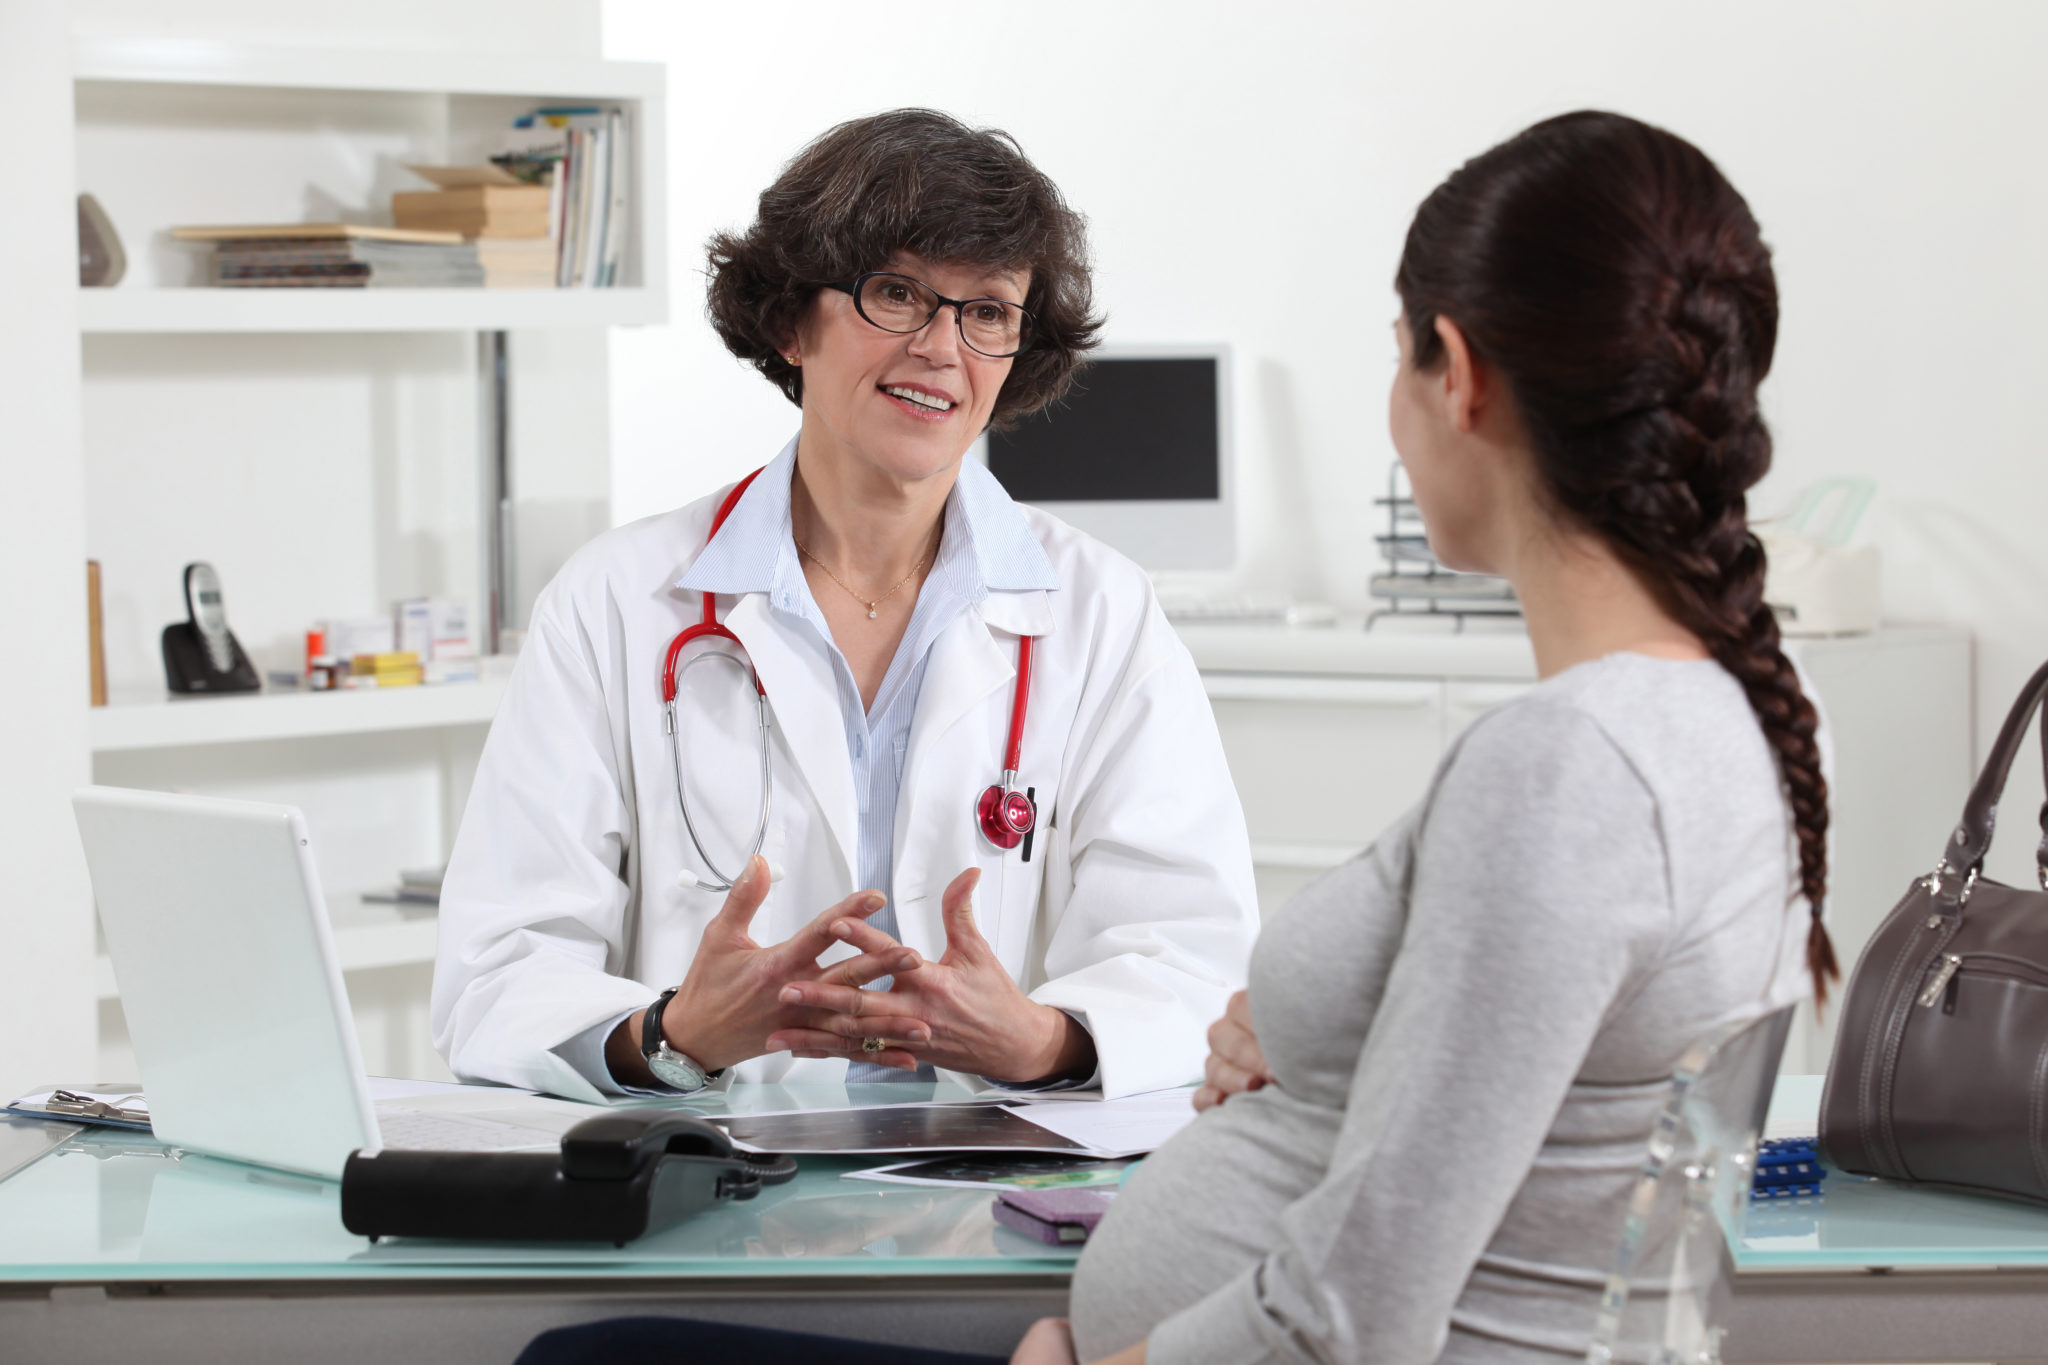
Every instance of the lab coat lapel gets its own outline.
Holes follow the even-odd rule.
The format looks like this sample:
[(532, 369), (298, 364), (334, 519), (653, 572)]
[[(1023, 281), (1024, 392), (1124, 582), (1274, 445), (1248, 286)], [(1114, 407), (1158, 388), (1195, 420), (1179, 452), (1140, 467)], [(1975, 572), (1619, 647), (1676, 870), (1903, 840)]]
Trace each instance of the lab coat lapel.
[[(940, 898), (946, 883), (981, 854), (971, 808), (973, 793), (1000, 776), (1002, 738), (1007, 732), (1009, 688), (1015, 677), (1015, 639), (1006, 626), (1050, 624), (1029, 613), (1014, 620), (1006, 609), (998, 630), (980, 607), (961, 612), (933, 643), (906, 757), (896, 829), (898, 918), (906, 944), (932, 954), (942, 953), (946, 945)], [(998, 887), (987, 884), (975, 899), (982, 932), (995, 943)], [(993, 745), (986, 736), (987, 724), (962, 724), (993, 706), (1001, 709)], [(1012, 594), (991, 595), (984, 607)]]
[(839, 700), (839, 687), (828, 656), (818, 641), (799, 638), (798, 628), (777, 618), (761, 592), (741, 595), (724, 622), (740, 639), (766, 691), (774, 726), (827, 823), (841, 859), (841, 881), (847, 895), (853, 890), (858, 819), (851, 762)]

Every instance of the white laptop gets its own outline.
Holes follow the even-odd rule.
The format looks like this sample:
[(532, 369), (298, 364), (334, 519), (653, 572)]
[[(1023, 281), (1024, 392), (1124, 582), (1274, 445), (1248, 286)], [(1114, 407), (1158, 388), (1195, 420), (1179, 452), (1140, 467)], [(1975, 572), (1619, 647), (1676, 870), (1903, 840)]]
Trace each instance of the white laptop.
[(500, 1090), (501, 1116), (434, 1111), (417, 1100), (372, 1102), (303, 816), (291, 807), (93, 786), (74, 794), (73, 804), (155, 1136), (189, 1150), (337, 1180), (351, 1150), (396, 1147), (456, 1150), (552, 1148), (574, 1115), (506, 1113), (523, 1095)]

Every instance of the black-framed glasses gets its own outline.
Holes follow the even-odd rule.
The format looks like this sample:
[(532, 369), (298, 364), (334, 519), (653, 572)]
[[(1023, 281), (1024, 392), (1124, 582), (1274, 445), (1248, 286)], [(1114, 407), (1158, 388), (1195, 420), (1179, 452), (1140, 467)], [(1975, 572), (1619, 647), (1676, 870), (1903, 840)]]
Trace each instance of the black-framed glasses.
[(864, 272), (852, 281), (827, 283), (824, 287), (850, 294), (860, 315), (873, 326), (895, 334), (912, 334), (924, 329), (943, 307), (953, 307), (963, 343), (978, 353), (991, 358), (1008, 358), (1018, 354), (1029, 346), (1033, 328), (1033, 316), (1019, 304), (991, 297), (960, 300), (945, 297), (920, 280), (894, 272)]

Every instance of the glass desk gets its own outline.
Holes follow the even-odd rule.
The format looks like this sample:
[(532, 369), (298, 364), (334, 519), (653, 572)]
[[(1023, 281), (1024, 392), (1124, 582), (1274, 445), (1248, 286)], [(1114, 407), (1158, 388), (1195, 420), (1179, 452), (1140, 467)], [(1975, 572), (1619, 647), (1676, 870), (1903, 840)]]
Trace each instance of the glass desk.
[[(341, 1225), (338, 1184), (169, 1149), (140, 1133), (88, 1129), (0, 1184), (0, 1228), (36, 1231), (0, 1238), (0, 1281), (134, 1280), (579, 1276), (725, 1277), (798, 1276), (1035, 1277), (1062, 1287), (1077, 1251), (1052, 1248), (994, 1222), (989, 1192), (886, 1185), (842, 1179), (843, 1174), (907, 1158), (806, 1158), (797, 1177), (748, 1201), (728, 1203), (628, 1245), (390, 1240), (374, 1245)], [(734, 1100), (670, 1104), (693, 1112), (723, 1113), (847, 1104), (847, 1089), (759, 1088)], [(887, 1092), (886, 1100), (963, 1098), (965, 1090), (928, 1085), (857, 1088)]]
[[(1074, 1250), (1049, 1247), (994, 1222), (991, 1193), (853, 1182), (842, 1174), (904, 1158), (806, 1158), (796, 1179), (629, 1244), (368, 1242), (341, 1227), (338, 1185), (169, 1149), (141, 1134), (102, 1128), (83, 1131), (0, 1182), (0, 1360), (78, 1358), (80, 1342), (95, 1342), (93, 1358), (142, 1360), (154, 1365), (250, 1358), (352, 1365), (417, 1358), (427, 1342), (438, 1365), (509, 1361), (541, 1330), (571, 1322), (642, 1313), (697, 1317), (1005, 1355), (1033, 1319), (1063, 1313)], [(667, 1107), (712, 1113), (967, 1097), (958, 1086), (897, 1085), (793, 1089), (771, 1086)]]
[[(337, 1186), (167, 1149), (134, 1133), (84, 1131), (0, 1183), (0, 1358), (53, 1358), (82, 1338), (136, 1350), (153, 1365), (173, 1365), (189, 1338), (193, 1361), (275, 1353), (285, 1333), (298, 1360), (408, 1359), (429, 1338), (442, 1365), (469, 1359), (508, 1362), (526, 1340), (552, 1324), (637, 1312), (690, 1315), (1003, 1354), (1034, 1317), (1062, 1311), (1074, 1252), (1050, 1248), (994, 1223), (990, 1193), (878, 1185), (842, 1179), (846, 1172), (893, 1159), (806, 1159), (797, 1179), (626, 1246), (394, 1241), (374, 1246), (340, 1227)], [(2048, 1358), (2048, 1210), (1833, 1175), (1819, 1200), (1753, 1208), (1736, 1250), (1739, 1269), (1729, 1361), (2015, 1361)], [(860, 1090), (766, 1087), (675, 1106), (710, 1113), (966, 1096), (956, 1088), (888, 1086)], [(1815, 1113), (1819, 1078), (1781, 1079), (1774, 1114)]]

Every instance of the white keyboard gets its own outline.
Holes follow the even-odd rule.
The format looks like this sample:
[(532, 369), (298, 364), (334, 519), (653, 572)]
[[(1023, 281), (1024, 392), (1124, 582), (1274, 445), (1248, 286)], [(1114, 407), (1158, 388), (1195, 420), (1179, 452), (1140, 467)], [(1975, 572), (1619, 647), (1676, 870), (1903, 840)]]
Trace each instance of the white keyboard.
[(1323, 604), (1294, 602), (1283, 595), (1265, 593), (1191, 594), (1168, 590), (1160, 593), (1161, 606), (1168, 619), (1177, 624), (1209, 624), (1254, 623), (1303, 626), (1335, 624), (1335, 610)]
[(377, 1114), (382, 1143), (385, 1149), (449, 1151), (493, 1151), (555, 1149), (560, 1145), (559, 1133), (478, 1116), (423, 1111), (396, 1106), (378, 1105)]

